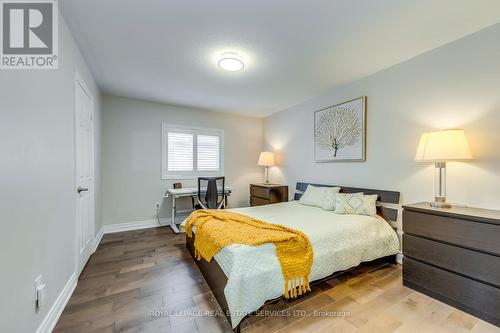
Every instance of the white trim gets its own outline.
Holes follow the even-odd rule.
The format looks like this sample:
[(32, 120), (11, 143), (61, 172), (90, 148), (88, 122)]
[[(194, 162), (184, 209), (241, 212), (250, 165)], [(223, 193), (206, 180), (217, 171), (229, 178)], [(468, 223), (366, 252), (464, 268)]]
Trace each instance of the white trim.
[[(188, 214), (183, 214), (181, 215), (177, 215), (174, 220), (175, 224), (180, 224), (190, 215)], [(171, 218), (161, 218), (160, 221), (160, 226), (170, 226), (171, 222)], [(192, 210), (187, 210), (187, 212), (192, 212)], [(176, 211), (179, 212), (181, 211)]]
[[(103, 234), (108, 234), (136, 230), (151, 228), (161, 227), (165, 226), (169, 226), (171, 219), (169, 218), (160, 218), (160, 225), (157, 219), (153, 219), (138, 221), (122, 223), (117, 224), (105, 225), (103, 227)], [(187, 216), (178, 216), (175, 221), (177, 225), (182, 222)]]
[(93, 244), (93, 252), (94, 254), (103, 237), (104, 233), (104, 227), (101, 227), (97, 235), (95, 236)]
[(159, 225), (157, 220), (155, 219), (150, 219), (152, 220), (147, 220), (123, 223), (108, 225), (103, 226), (103, 233), (106, 234), (135, 230), (150, 228), (160, 227), (162, 225)]
[(224, 172), (217, 174), (205, 174), (199, 173), (201, 174), (194, 176), (196, 175), (187, 176), (189, 175), (163, 175), (161, 179), (162, 180), (195, 180), (199, 178), (197, 177), (220, 177), (224, 176)]
[(93, 248), (85, 263), (82, 262), (79, 253), (79, 246), (78, 242), (79, 238), (79, 231), (80, 233), (78, 222), (79, 214), (78, 210), (79, 206), (78, 201), (78, 195), (76, 188), (79, 186), (78, 181), (78, 159), (77, 155), (78, 151), (77, 142), (78, 127), (77, 123), (78, 121), (77, 98), (76, 100), (77, 88), (79, 85), (91, 100), (91, 140), (92, 150), (91, 163), (92, 183), (90, 195), (91, 195), (91, 215), (92, 219), (91, 228), (91, 234), (93, 234), (95, 239), (95, 183), (96, 185), (95, 176), (95, 155), (96, 151), (95, 142), (95, 128), (94, 124), (95, 116), (95, 97), (92, 91), (88, 87), (85, 81), (78, 71), (75, 68), (74, 75), (73, 99), (74, 131), (75, 136), (74, 141), (75, 152), (74, 153), (75, 168), (74, 193), (75, 215), (75, 230), (76, 234), (75, 255), (76, 259), (75, 264), (75, 270), (77, 275), (79, 276), (83, 269), (91, 254), (95, 251), (96, 247), (92, 244)]
[[(52, 332), (60, 317), (63, 311), (70, 299), (77, 285), (78, 279), (75, 271), (69, 279), (43, 320), (36, 331), (36, 333), (48, 333)], [(93, 243), (93, 252), (95, 252), (103, 236), (104, 232), (104, 228), (101, 227), (98, 233), (95, 237)]]
[(76, 273), (73, 273), (60, 293), (50, 309), (36, 331), (36, 333), (48, 333), (52, 332), (60, 317), (66, 305), (70, 299), (76, 287), (77, 283), (77, 278)]

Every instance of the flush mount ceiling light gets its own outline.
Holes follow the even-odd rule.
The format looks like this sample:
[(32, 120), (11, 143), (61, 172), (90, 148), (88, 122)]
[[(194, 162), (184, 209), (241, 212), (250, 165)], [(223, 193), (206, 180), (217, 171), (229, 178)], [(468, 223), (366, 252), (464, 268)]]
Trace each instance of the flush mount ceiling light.
[(221, 55), (218, 62), (218, 67), (223, 70), (225, 71), (234, 72), (241, 71), (244, 67), (244, 63), (242, 57), (236, 53), (232, 52), (226, 52)]

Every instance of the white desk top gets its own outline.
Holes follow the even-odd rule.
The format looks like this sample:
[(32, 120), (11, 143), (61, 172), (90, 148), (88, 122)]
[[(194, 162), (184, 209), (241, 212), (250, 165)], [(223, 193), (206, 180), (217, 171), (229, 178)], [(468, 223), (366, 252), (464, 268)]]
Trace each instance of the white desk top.
[[(198, 189), (196, 188), (187, 187), (185, 188), (175, 189), (171, 188), (167, 189), (166, 195), (179, 196), (189, 196), (194, 195), (198, 193)], [(224, 188), (226, 193), (230, 193), (232, 191), (232, 187), (228, 186)]]

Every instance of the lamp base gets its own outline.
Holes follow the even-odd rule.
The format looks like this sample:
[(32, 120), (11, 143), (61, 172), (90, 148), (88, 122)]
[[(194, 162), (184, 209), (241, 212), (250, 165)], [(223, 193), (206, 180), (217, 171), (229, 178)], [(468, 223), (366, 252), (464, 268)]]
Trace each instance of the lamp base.
[(435, 201), (431, 202), (430, 201), (430, 206), (436, 208), (451, 208), (452, 206), (451, 204), (446, 202), (446, 198), (444, 197), (435, 197)]
[(267, 185), (270, 184), (269, 179), (269, 168), (267, 165), (265, 168), (265, 182), (263, 182)]
[(436, 208), (450, 208), (452, 207), (451, 204), (447, 203), (437, 202), (431, 202), (430, 205), (431, 207)]

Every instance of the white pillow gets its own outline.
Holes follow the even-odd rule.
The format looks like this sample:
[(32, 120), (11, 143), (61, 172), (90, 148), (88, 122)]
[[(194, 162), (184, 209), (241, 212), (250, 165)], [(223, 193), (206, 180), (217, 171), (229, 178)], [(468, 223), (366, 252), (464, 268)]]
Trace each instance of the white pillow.
[(374, 216), (377, 214), (376, 209), (376, 203), (378, 196), (376, 195), (365, 195), (361, 193), (357, 193), (347, 194), (340, 193), (336, 195), (335, 213), (340, 214), (346, 214), (363, 215)]
[(308, 205), (318, 207), (327, 210), (335, 210), (335, 195), (339, 192), (340, 188), (338, 187), (320, 187), (309, 185), (304, 193), (299, 200), (299, 204)]
[(325, 188), (324, 196), (323, 201), (323, 205), (320, 207), (325, 210), (333, 211), (335, 210), (336, 200), (336, 196), (339, 192), (340, 191), (340, 187), (334, 187), (330, 188)]

